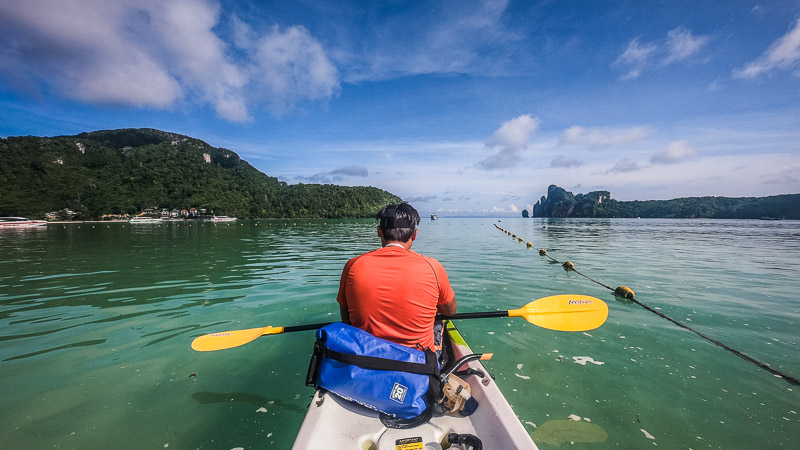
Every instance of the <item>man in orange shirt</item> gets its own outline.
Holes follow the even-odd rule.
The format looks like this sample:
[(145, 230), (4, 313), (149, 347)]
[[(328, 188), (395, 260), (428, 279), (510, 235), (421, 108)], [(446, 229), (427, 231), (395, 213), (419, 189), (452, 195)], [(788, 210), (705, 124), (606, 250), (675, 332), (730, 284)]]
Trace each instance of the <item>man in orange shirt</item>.
[(385, 206), (375, 217), (380, 221), (377, 231), (382, 247), (351, 259), (345, 264), (341, 277), (337, 298), (340, 308), (342, 322), (362, 329), (377, 337), (414, 348), (437, 350), (434, 335), (434, 321), (437, 313), (450, 316), (456, 313), (455, 295), (443, 266), (434, 259), (409, 250), (419, 231), (415, 228), (420, 221), (418, 212), (407, 202)]

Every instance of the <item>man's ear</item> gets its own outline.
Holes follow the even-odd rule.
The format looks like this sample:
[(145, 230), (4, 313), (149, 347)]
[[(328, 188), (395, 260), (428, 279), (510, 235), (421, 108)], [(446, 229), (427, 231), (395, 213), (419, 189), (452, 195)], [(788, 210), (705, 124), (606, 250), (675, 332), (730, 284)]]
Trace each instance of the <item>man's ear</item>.
[(412, 234), (411, 237), (411, 241), (414, 241), (417, 237), (417, 235), (418, 229), (415, 229)]
[(383, 234), (382, 230), (380, 226), (377, 226), (377, 236), (382, 239), (383, 239)]

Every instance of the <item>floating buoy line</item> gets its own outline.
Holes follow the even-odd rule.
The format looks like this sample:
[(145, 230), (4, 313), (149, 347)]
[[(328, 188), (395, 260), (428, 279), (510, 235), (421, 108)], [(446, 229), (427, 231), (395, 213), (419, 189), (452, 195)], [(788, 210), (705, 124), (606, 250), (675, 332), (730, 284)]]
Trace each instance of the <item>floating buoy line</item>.
[[(752, 363), (778, 377), (782, 378), (791, 384), (800, 386), (800, 380), (773, 368), (767, 364), (749, 356), (718, 341), (662, 313), (651, 307), (636, 300), (634, 291), (630, 288), (626, 286), (619, 286), (613, 288), (582, 273), (575, 268), (574, 262), (568, 261), (560, 262), (548, 254), (546, 249), (539, 249), (538, 254), (548, 258), (553, 262), (561, 265), (565, 271), (573, 272), (611, 291), (623, 303), (634, 303), (664, 319), (669, 321), (679, 327), (689, 331), (721, 348), (722, 348), (747, 361)], [(504, 229), (496, 224), (494, 224), (495, 228), (505, 233), (520, 243), (524, 242), (524, 239), (509, 231)], [(533, 249), (533, 243), (529, 241), (525, 244), (528, 249)]]

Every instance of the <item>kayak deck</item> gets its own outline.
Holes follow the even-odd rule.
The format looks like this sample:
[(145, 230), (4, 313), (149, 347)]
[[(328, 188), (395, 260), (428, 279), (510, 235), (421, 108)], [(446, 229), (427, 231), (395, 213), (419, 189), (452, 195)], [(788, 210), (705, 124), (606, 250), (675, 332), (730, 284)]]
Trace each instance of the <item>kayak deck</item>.
[[(292, 449), (367, 450), (398, 450), (413, 449), (440, 450), (448, 447), (447, 437), (448, 433), (469, 434), (479, 437), (485, 450), (500, 449), (536, 450), (536, 446), (496, 384), (480, 361), (471, 361), (460, 368), (476, 369), (486, 376), (468, 375), (462, 378), (470, 384), (471, 394), (478, 402), (479, 406), (473, 414), (467, 417), (451, 413), (431, 418), (427, 423), (409, 429), (398, 429), (388, 428), (382, 424), (376, 411), (342, 399), (331, 393), (316, 391)], [(447, 322), (445, 339), (452, 349), (454, 361), (472, 352), (452, 322)]]

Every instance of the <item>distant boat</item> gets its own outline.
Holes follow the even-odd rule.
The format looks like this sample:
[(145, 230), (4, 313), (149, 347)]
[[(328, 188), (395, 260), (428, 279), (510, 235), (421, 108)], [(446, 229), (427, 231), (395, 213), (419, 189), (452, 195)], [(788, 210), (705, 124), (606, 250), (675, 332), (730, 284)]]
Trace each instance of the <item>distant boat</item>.
[(783, 220), (783, 217), (762, 217), (758, 220)]
[(214, 216), (206, 220), (206, 221), (211, 222), (234, 222), (238, 220), (236, 217), (222, 216)]
[(129, 223), (134, 224), (141, 224), (162, 223), (163, 219), (159, 218), (147, 217), (134, 217), (129, 220)]
[(439, 217), (435, 214), (431, 214), (431, 220), (437, 220), (438, 218)]
[(38, 220), (32, 220), (27, 218), (21, 217), (0, 217), (0, 228), (6, 229), (7, 228), (33, 228), (44, 227), (48, 224), (46, 221)]

